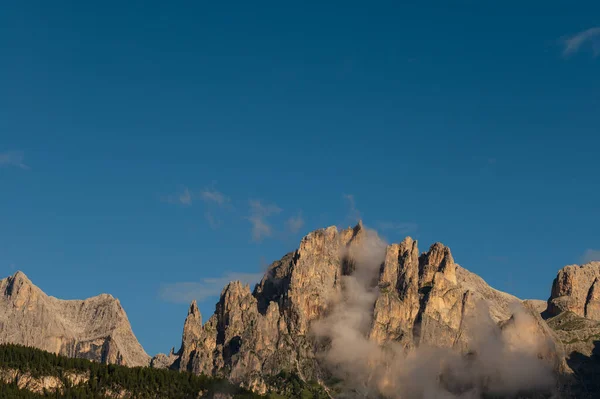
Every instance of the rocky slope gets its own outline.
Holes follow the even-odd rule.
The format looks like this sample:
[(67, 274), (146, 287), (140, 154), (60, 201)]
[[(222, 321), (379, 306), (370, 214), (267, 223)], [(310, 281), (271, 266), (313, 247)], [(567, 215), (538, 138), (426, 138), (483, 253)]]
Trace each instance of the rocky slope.
[(13, 275), (0, 281), (0, 343), (12, 343), (35, 347), (51, 352), (71, 357), (84, 358), (101, 362), (132, 366), (144, 366), (149, 364), (150, 359), (136, 339), (132, 331), (126, 314), (118, 300), (109, 295), (104, 294), (84, 300), (61, 300), (47, 295), (30, 281), (24, 273), (18, 272)]
[[(192, 303), (185, 322), (181, 348), (176, 354), (155, 358), (155, 365), (228, 378), (258, 392), (266, 392), (270, 386), (270, 378), (283, 370), (295, 373), (305, 380), (314, 380), (328, 387), (333, 396), (374, 396), (382, 394), (389, 397), (424, 396), (435, 397), (483, 393), (514, 393), (529, 389), (551, 392), (556, 389), (553, 376), (568, 369), (564, 362), (562, 344), (539, 315), (539, 304), (527, 302), (489, 287), (482, 279), (456, 264), (449, 249), (440, 243), (433, 244), (427, 252), (420, 253), (416, 241), (409, 238), (398, 244), (384, 245), (378, 237), (359, 223), (356, 227), (340, 231), (334, 227), (315, 231), (303, 238), (298, 249), (272, 264), (254, 291), (238, 282), (229, 283), (223, 290), (215, 312), (204, 325), (196, 304)], [(341, 388), (336, 381), (346, 381)]]

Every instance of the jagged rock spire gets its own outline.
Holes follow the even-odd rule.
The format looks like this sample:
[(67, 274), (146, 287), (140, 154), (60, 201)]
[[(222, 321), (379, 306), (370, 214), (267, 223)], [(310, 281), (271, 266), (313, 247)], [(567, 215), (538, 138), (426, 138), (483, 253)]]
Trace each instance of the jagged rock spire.
[[(226, 377), (260, 393), (267, 392), (268, 376), (276, 375), (283, 370), (295, 372), (307, 379), (318, 379), (323, 375), (318, 354), (312, 328), (335, 309), (335, 301), (344, 296), (344, 283), (353, 270), (344, 263), (355, 261), (361, 253), (361, 247), (369, 238), (370, 231), (360, 221), (355, 226), (340, 230), (334, 226), (311, 232), (302, 239), (298, 249), (273, 263), (254, 291), (238, 282), (229, 283), (223, 290), (214, 314), (205, 325), (201, 326), (197, 305), (192, 303), (185, 323), (181, 354), (180, 369)], [(494, 323), (510, 318), (509, 305), (521, 302), (516, 298), (492, 289), (483, 280), (455, 264), (449, 248), (440, 243), (433, 244), (426, 253), (419, 255), (417, 241), (407, 237), (400, 243), (387, 246), (377, 282), (373, 289), (378, 291), (373, 308), (372, 324), (367, 336), (376, 343), (383, 344), (391, 341), (408, 349), (423, 344), (463, 350), (470, 341), (475, 331), (467, 321), (473, 317), (476, 309), (488, 309), (487, 313), (477, 315), (479, 321)]]

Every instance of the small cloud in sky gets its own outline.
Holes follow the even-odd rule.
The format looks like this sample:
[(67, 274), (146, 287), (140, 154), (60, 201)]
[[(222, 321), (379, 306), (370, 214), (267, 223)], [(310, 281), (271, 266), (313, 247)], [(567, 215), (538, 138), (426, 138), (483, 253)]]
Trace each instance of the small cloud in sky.
[(224, 194), (220, 192), (215, 189), (205, 189), (200, 192), (200, 197), (204, 202), (216, 204), (220, 206), (223, 206), (229, 203), (230, 201), (229, 197), (225, 196)]
[(293, 216), (288, 219), (286, 223), (286, 226), (288, 230), (292, 233), (297, 233), (304, 225), (304, 221), (301, 211), (297, 216)]
[(187, 187), (184, 187), (183, 191), (180, 192), (173, 195), (170, 195), (164, 198), (164, 201), (173, 204), (177, 204), (181, 205), (188, 206), (192, 205), (193, 201), (193, 197), (190, 191)]
[(593, 261), (600, 261), (600, 250), (592, 249), (587, 249), (584, 254), (582, 258), (583, 263), (587, 263)]
[(234, 209), (231, 203), (231, 199), (223, 193), (214, 188), (207, 188), (199, 192), (199, 197), (204, 203), (207, 209), (205, 215), (210, 227), (214, 230), (219, 228), (222, 224), (219, 216), (222, 212), (222, 208), (230, 211)]
[(408, 234), (414, 232), (418, 229), (418, 224), (411, 222), (378, 222), (377, 225), (378, 228), (383, 231), (393, 231), (397, 232), (401, 234)]
[(210, 227), (215, 230), (219, 228), (221, 225), (221, 221), (216, 218), (211, 212), (206, 212), (205, 215)]
[(250, 208), (250, 214), (247, 218), (252, 225), (252, 240), (259, 242), (264, 238), (272, 236), (272, 227), (268, 222), (268, 217), (281, 212), (281, 208), (274, 204), (264, 204), (260, 201), (256, 200), (249, 200)]
[(563, 47), (563, 56), (567, 57), (578, 52), (583, 46), (589, 44), (592, 49), (594, 58), (600, 54), (600, 27), (592, 27), (592, 28), (579, 32), (576, 34), (561, 39), (561, 43)]
[(200, 302), (212, 297), (219, 296), (223, 288), (231, 281), (240, 281), (244, 284), (256, 284), (262, 279), (263, 273), (251, 273), (229, 272), (220, 277), (212, 278), (205, 278), (197, 282), (179, 282), (162, 285), (158, 294), (162, 300), (175, 303), (189, 303), (193, 300)]
[(10, 166), (17, 167), (24, 170), (28, 170), (31, 168), (24, 163), (24, 156), (22, 152), (18, 151), (10, 151), (6, 152), (0, 153), (0, 166)]
[(353, 223), (355, 223), (361, 220), (361, 214), (357, 208), (355, 199), (354, 195), (350, 194), (343, 194), (343, 198), (347, 201), (349, 209), (347, 218)]

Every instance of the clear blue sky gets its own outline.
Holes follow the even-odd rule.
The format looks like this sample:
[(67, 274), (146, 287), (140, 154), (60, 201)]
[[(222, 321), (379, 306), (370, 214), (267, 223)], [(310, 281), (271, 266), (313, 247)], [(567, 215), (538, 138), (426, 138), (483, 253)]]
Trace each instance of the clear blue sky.
[(407, 233), (419, 240), (421, 251), (437, 240), (450, 246), (457, 262), (484, 277), (494, 287), (524, 297), (547, 298), (557, 269), (600, 254), (600, 4), (596, 2), (420, 2), (402, 5), (397, 2), (255, 2), (5, 1), (0, 14), (0, 272), (3, 278), (19, 268), (49, 294), (63, 298), (81, 298), (107, 292), (121, 299), (138, 338), (150, 354), (178, 347), (189, 298), (199, 296), (205, 320), (212, 312), (221, 283), (230, 276), (249, 277), (294, 248), (307, 231), (330, 225), (350, 225), (359, 214), (366, 224), (379, 229), (389, 241), (400, 241)]

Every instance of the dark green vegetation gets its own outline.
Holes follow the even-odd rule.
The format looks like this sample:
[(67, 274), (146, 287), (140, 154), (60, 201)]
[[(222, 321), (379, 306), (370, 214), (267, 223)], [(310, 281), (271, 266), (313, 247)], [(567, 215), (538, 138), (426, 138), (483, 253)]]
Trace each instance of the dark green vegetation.
[(268, 382), (270, 386), (275, 388), (279, 394), (273, 393), (269, 395), (269, 399), (289, 398), (312, 399), (325, 399), (329, 398), (323, 387), (316, 382), (304, 382), (298, 375), (284, 371), (281, 371), (278, 375), (271, 377)]
[[(233, 385), (226, 380), (180, 372), (142, 367), (129, 368), (122, 366), (100, 364), (83, 359), (75, 359), (55, 355), (38, 349), (16, 345), (0, 345), (0, 370), (14, 369), (35, 378), (49, 376), (58, 377), (65, 387), (58, 392), (46, 392), (39, 394), (23, 389), (19, 390), (15, 381), (8, 383), (0, 380), (0, 399), (17, 398), (104, 398), (111, 397), (110, 392), (116, 393), (125, 390), (132, 398), (179, 399), (205, 397), (210, 398), (218, 394), (227, 394), (234, 398), (245, 399), (264, 398)], [(270, 394), (270, 398), (292, 398), (318, 399), (326, 397), (320, 386), (313, 384), (307, 384), (294, 375), (285, 373), (275, 378), (284, 395)], [(73, 386), (67, 375), (72, 372), (89, 376), (86, 382)]]

